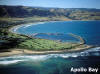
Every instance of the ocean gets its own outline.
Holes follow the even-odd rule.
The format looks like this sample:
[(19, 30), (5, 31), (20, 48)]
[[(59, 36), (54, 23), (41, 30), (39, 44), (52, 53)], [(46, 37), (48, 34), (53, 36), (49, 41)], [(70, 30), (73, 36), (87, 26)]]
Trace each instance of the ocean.
[[(35, 24), (25, 25), (20, 26), (20, 27), (15, 30), (14, 31), (14, 32), (27, 35), (34, 36), (34, 34), (36, 34), (35, 37), (40, 38), (48, 39), (53, 40), (61, 40), (63, 42), (67, 42), (69, 41), (76, 42), (80, 41), (75, 38), (70, 36), (68, 33), (72, 33), (80, 36), (85, 39), (86, 43), (86, 44), (91, 45), (97, 46), (94, 48), (90, 48), (90, 49), (78, 52), (55, 54), (37, 55), (17, 55), (6, 57), (4, 57), (0, 58), (0, 74), (88, 74), (99, 74), (100, 70), (99, 71), (100, 67), (100, 21), (60, 21), (58, 22), (47, 22)], [(73, 68), (81, 69), (85, 69), (88, 71), (84, 72), (83, 70), (80, 72), (74, 72), (70, 70)], [(96, 72), (93, 70), (87, 70), (91, 68), (93, 69), (96, 68), (99, 70)]]

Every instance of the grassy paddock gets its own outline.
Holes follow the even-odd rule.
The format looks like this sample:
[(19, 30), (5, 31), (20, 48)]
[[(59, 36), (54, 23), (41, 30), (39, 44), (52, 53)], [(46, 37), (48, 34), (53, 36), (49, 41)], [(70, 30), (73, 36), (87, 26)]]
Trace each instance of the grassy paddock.
[(32, 38), (34, 39), (30, 39), (26, 40), (18, 45), (19, 48), (23, 48), (32, 50), (36, 50), (40, 51), (45, 50), (60, 50), (71, 49), (72, 48), (72, 44), (70, 43), (64, 43), (51, 40), (42, 39)]
[[(0, 18), (0, 22), (5, 21), (2, 23), (6, 22), (8, 23), (5, 23), (5, 26), (3, 26), (4, 24), (1, 23), (0, 26), (1, 24), (0, 33), (1, 31), (0, 35), (0, 37), (1, 35), (0, 40), (5, 40), (8, 42), (0, 43), (0, 50), (4, 49), (19, 48), (33, 50), (40, 51), (44, 51), (48, 50), (46, 51), (50, 50), (48, 51), (55, 50), (66, 50), (74, 48), (75, 48), (75, 46), (79, 44), (75, 43), (77, 44), (69, 43), (64, 43), (57, 41), (43, 39), (35, 38), (31, 38), (27, 36), (23, 35), (16, 34), (12, 33), (9, 32), (8, 29), (13, 26), (19, 24), (23, 22), (28, 21), (27, 23), (31, 21), (36, 21), (34, 22), (39, 21), (37, 22), (42, 21), (51, 20), (50, 18), (44, 17), (39, 18), (41, 17), (30, 17), (26, 18)], [(57, 17), (54, 18), (57, 19)], [(7, 26), (9, 27), (6, 27)]]

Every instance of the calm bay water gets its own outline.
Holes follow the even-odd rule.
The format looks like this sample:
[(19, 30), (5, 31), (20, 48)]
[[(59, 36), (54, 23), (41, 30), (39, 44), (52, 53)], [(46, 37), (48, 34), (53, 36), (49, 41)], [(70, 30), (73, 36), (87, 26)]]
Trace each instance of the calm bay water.
[[(86, 74), (88, 73), (86, 72), (80, 73), (74, 73), (70, 71), (71, 67), (78, 68), (82, 67), (87, 68), (89, 67), (98, 68), (100, 69), (100, 21), (69, 21), (65, 22), (52, 22), (42, 23), (35, 25), (21, 26), (23, 27), (18, 28), (15, 32), (19, 33), (33, 36), (34, 33), (38, 33), (39, 34), (35, 36), (40, 38), (55, 39), (61, 39), (63, 41), (67, 41), (66, 39), (70, 40), (71, 41), (78, 41), (78, 40), (68, 35), (68, 33), (71, 33), (76, 34), (82, 37), (86, 40), (86, 44), (93, 45), (99, 46), (98, 47), (83, 51), (79, 52), (71, 53), (57, 54), (39, 55), (19, 55), (7, 57), (4, 57), (0, 58), (0, 74)], [(99, 70), (98, 73), (90, 72), (87, 74), (94, 74), (99, 74)], [(41, 34), (42, 33), (44, 34)], [(56, 34), (58, 35), (55, 35)]]
[[(34, 24), (29, 26), (23, 26), (16, 30), (16, 32), (23, 34), (29, 35), (33, 35), (35, 33), (58, 33), (65, 34), (72, 33), (80, 36), (84, 38), (85, 39), (87, 44), (100, 45), (100, 21), (66, 21), (68, 22), (64, 21), (66, 22), (54, 22), (42, 23), (35, 25)], [(67, 39), (67, 35), (65, 36), (63, 36), (59, 37), (60, 36), (57, 36), (63, 40), (65, 41), (66, 40), (70, 40), (68, 39)], [(38, 36), (36, 37), (44, 38), (48, 38), (48, 37)], [(55, 38), (49, 37), (49, 38), (54, 39), (52, 38), (56, 39), (57, 37)], [(60, 37), (62, 37), (64, 37), (62, 38)]]

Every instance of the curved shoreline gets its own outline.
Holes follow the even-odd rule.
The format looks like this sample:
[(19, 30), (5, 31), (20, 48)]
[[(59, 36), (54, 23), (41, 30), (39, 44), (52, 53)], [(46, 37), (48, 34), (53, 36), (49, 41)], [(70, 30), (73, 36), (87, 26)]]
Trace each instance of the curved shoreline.
[[(9, 32), (16, 33), (16, 34), (20, 34), (20, 33), (16, 33), (16, 32), (12, 31), (14, 28), (15, 30), (18, 29), (20, 27), (24, 26), (25, 27), (25, 26), (31, 26), (31, 24), (33, 25), (37, 25), (42, 23), (48, 23), (48, 22), (63, 22), (63, 21), (43, 21), (43, 22), (33, 22), (33, 23), (19, 24), (19, 25), (17, 25), (10, 28), (9, 30)], [(69, 20), (71, 23), (72, 21), (98, 21), (98, 20)], [(67, 22), (67, 21), (64, 21)], [(100, 21), (100, 20), (99, 20)], [(30, 24), (30, 25), (29, 25)]]
[[(23, 34), (15, 32), (17, 29), (24, 26), (25, 28), (29, 26), (30, 26), (37, 25), (43, 23), (41, 24), (48, 23), (48, 21), (47, 21), (43, 22), (39, 22), (31, 23), (27, 24), (29, 23), (25, 24), (22, 24), (14, 26), (9, 29), (9, 32), (17, 34), (26, 35), (24, 34)], [(80, 45), (85, 44), (85, 40), (81, 37), (72, 33), (68, 33), (69, 35), (79, 40), (81, 42), (79, 43)], [(62, 21), (49, 21), (50, 22), (64, 22)], [(34, 33), (33, 37), (34, 36), (39, 33)], [(27, 35), (25, 36), (32, 37), (28, 35)], [(74, 19), (73, 21), (75, 21)], [(30, 24), (31, 25), (29, 25), (29, 24)]]
[[(79, 44), (81, 45), (85, 45), (85, 47), (84, 48), (80, 47), (82, 48), (77, 47), (73, 49), (64, 50), (50, 51), (33, 51), (26, 49), (14, 49), (9, 52), (6, 52), (0, 53), (0, 57), (5, 56), (15, 55), (24, 54), (45, 54), (58, 53), (63, 53), (76, 52), (86, 50), (93, 47), (94, 46), (87, 45), (86, 46), (84, 42)], [(9, 29), (9, 32), (17, 34), (20, 34), (13, 31), (15, 28), (15, 30), (22, 26), (26, 26), (29, 24), (27, 23), (28, 24), (22, 24), (14, 26)], [(36, 23), (28, 23), (30, 24), (35, 25), (34, 24), (36, 25), (40, 23), (41, 23), (41, 22), (34, 22)], [(52, 22), (57, 22), (55, 21), (49, 21)], [(42, 22), (43, 23), (44, 23), (46, 22)], [(30, 26), (32, 25), (29, 25), (29, 27)], [(23, 50), (24, 50), (24, 51), (23, 52)]]
[(11, 27), (8, 31), (12, 33), (21, 34), (16, 32), (15, 32), (18, 28), (22, 27), (26, 27), (25, 28), (29, 26), (36, 25), (43, 23), (47, 23), (45, 22), (33, 22), (35, 23), (31, 23), (21, 24)]
[(79, 52), (90, 49), (91, 48), (93, 48), (93, 46), (88, 46), (88, 45), (84, 48), (77, 48), (68, 50), (64, 50), (52, 51), (34, 51), (26, 49), (13, 49), (9, 52), (6, 52), (0, 53), (0, 57), (3, 57), (15, 55), (33, 55), (31, 54), (35, 55), (39, 55), (50, 54), (57, 54), (68, 53), (72, 53)]

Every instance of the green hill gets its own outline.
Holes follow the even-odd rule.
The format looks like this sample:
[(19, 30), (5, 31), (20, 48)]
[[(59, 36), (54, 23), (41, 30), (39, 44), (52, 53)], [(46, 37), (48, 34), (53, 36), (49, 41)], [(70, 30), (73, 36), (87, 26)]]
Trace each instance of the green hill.
[(19, 18), (34, 17), (46, 17), (50, 18), (55, 17), (62, 17), (74, 20), (100, 20), (100, 9), (94, 9), (80, 8), (50, 8), (36, 7), (21, 6), (10, 6), (0, 5), (0, 17), (11, 17), (12, 19), (12, 17), (16, 18), (14, 17)]

